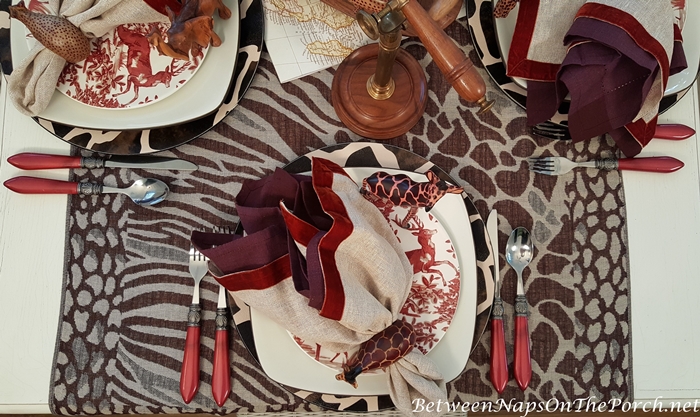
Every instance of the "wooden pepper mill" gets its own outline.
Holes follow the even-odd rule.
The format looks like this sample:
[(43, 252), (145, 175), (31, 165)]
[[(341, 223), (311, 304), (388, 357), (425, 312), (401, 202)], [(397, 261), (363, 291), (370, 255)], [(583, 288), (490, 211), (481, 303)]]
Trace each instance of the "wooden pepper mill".
[(405, 17), (399, 9), (407, 0), (393, 0), (386, 9), (374, 16), (360, 10), (356, 17), (362, 29), (373, 40), (379, 39), (378, 45), (372, 44), (359, 48), (349, 55), (340, 65), (334, 77), (332, 88), (332, 100), (334, 108), (342, 122), (354, 132), (362, 136), (375, 139), (388, 139), (402, 135), (412, 128), (423, 115), (427, 101), (427, 82), (421, 66), (409, 53), (400, 48), (401, 31)]
[(379, 40), (379, 46), (369, 45), (357, 49), (340, 64), (333, 81), (332, 96), (333, 105), (341, 121), (354, 132), (365, 137), (375, 139), (387, 139), (399, 136), (409, 131), (422, 116), (426, 103), (426, 82), (422, 67), (412, 56), (399, 47), (403, 25), (407, 20), (414, 29), (441, 71), (460, 96), (470, 102), (475, 102), (481, 106), (480, 112), (488, 111), (494, 103), (485, 99), (485, 82), (470, 61), (459, 48), (430, 17), (417, 0), (390, 0), (382, 11), (373, 15), (360, 10), (356, 16), (361, 27), (370, 38)]

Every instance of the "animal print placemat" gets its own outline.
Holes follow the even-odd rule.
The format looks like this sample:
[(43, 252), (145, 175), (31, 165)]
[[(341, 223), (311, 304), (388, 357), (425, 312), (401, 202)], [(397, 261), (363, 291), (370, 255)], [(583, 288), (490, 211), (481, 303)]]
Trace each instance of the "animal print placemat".
[[(73, 178), (123, 186), (142, 176), (161, 178), (171, 186), (172, 195), (155, 207), (137, 207), (121, 196), (72, 197), (70, 201), (62, 309), (49, 402), (55, 414), (320, 411), (269, 379), (246, 349), (234, 328), (230, 331), (232, 394), (221, 409), (212, 401), (211, 382), (217, 287), (211, 276), (202, 281), (201, 384), (196, 398), (187, 406), (179, 394), (179, 378), (193, 279), (189, 276), (187, 258), (190, 230), (236, 224), (237, 216), (233, 201), (244, 180), (263, 177), (299, 156), (328, 145), (360, 140), (339, 122), (330, 103), (333, 69), (281, 85), (265, 53), (253, 84), (239, 106), (211, 132), (166, 154), (193, 161), (201, 167), (193, 173), (128, 170), (74, 170)], [(580, 159), (614, 155), (613, 143), (597, 139), (578, 145), (534, 137), (528, 133), (525, 113), (487, 79), (488, 98), (496, 101), (491, 113), (476, 115), (477, 107), (460, 100), (419, 42), (408, 39), (403, 45), (425, 68), (429, 87), (428, 104), (423, 118), (408, 134), (385, 143), (405, 148), (433, 162), (462, 183), (483, 218), (495, 207), (499, 213), (499, 244), (502, 249), (512, 228), (523, 226), (532, 231), (536, 247), (535, 258), (524, 276), (530, 311), (533, 377), (529, 388), (523, 394), (512, 379), (500, 398), (489, 381), (490, 332), (486, 330), (462, 375), (447, 385), (450, 402), (498, 401), (496, 400), (569, 401), (589, 397), (630, 399), (632, 383), (629, 326), (629, 283), (623, 186), (619, 173), (579, 170), (558, 178), (532, 174), (528, 170), (527, 157), (554, 154)], [(502, 295), (506, 305), (506, 342), (509, 361), (513, 361), (513, 303), (515, 296), (515, 274), (500, 255)], [(465, 20), (452, 24), (447, 31), (477, 63)]]

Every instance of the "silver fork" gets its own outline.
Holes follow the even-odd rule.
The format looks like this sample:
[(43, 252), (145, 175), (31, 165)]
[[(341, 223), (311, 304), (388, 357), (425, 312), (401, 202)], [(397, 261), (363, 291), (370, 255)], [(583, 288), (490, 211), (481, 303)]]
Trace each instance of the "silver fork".
[[(694, 129), (686, 125), (670, 123), (657, 124), (653, 137), (657, 139), (674, 140), (683, 140), (692, 136), (696, 133)], [(571, 140), (572, 138), (568, 126), (558, 124), (551, 122), (543, 122), (532, 127), (532, 133), (536, 135), (550, 139), (559, 140)]]
[(668, 173), (676, 171), (684, 166), (683, 162), (675, 158), (666, 156), (635, 158), (625, 158), (619, 159), (607, 158), (581, 162), (575, 162), (563, 157), (551, 156), (553, 157), (532, 158), (528, 159), (529, 166), (529, 170), (536, 173), (548, 175), (560, 175), (565, 174), (577, 167), (592, 168), (607, 170), (626, 170), (641, 171), (663, 173)]
[[(532, 158), (528, 159), (529, 166), (529, 170), (536, 173), (548, 175), (561, 175), (567, 173), (577, 167), (608, 169), (603, 167), (603, 160), (580, 162), (575, 162), (563, 157), (544, 157), (540, 158)], [(613, 161), (615, 160), (609, 159), (607, 160), (615, 162)]]
[(186, 338), (181, 372), (180, 385), (180, 392), (185, 403), (189, 404), (194, 397), (197, 391), (199, 383), (200, 327), (201, 312), (199, 287), (202, 279), (207, 273), (207, 259), (192, 245), (189, 252), (189, 270), (194, 280), (194, 288), (192, 302), (189, 308)]
[(567, 126), (558, 124), (551, 122), (544, 122), (532, 126), (532, 133), (536, 135), (550, 139), (559, 140), (572, 140), (569, 130)]

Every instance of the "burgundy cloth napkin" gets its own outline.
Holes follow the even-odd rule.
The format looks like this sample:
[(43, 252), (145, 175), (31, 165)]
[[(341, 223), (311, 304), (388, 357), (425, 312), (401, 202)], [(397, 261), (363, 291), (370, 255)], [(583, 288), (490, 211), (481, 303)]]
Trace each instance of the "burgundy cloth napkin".
[[(210, 260), (210, 271), (217, 281), (250, 306), (262, 312), (293, 334), (336, 352), (352, 352), (362, 343), (391, 325), (396, 319), (410, 292), (413, 270), (401, 246), (381, 212), (360, 194), (359, 187), (340, 166), (324, 159), (313, 158), (311, 177), (291, 175), (278, 168), (270, 177), (244, 183), (236, 201), (239, 216), (247, 235), (241, 236), (194, 232), (191, 240)], [(445, 384), (435, 364), (417, 349), (413, 349), (409, 354), (389, 367), (389, 393), (398, 409), (410, 415), (413, 400), (439, 401), (447, 398)]]
[(520, 1), (518, 18), (508, 61), (508, 75), (528, 79), (527, 112), (529, 125), (549, 121), (568, 94), (571, 100), (568, 116), (568, 127), (575, 142), (610, 133), (625, 156), (635, 156), (651, 140), (656, 127), (658, 107), (670, 75), (686, 67), (681, 38), (670, 0), (658, 0), (643, 2), (627, 0), (575, 0), (564, 2), (549, 0)]

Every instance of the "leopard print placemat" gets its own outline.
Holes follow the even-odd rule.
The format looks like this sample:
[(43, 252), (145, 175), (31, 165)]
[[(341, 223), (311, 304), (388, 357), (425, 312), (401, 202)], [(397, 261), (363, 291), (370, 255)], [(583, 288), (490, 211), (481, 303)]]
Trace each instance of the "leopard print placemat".
[[(154, 207), (139, 207), (119, 195), (70, 198), (63, 301), (49, 401), (53, 414), (169, 413), (197, 412), (218, 413), (321, 411), (319, 406), (306, 403), (268, 378), (246, 349), (235, 330), (230, 331), (232, 394), (221, 409), (210, 396), (217, 286), (210, 276), (202, 282), (201, 384), (196, 398), (184, 405), (179, 392), (180, 370), (193, 281), (188, 272), (187, 254), (191, 229), (236, 224), (237, 216), (233, 200), (244, 180), (262, 177), (309, 151), (333, 144), (361, 140), (339, 122), (330, 103), (333, 68), (281, 85), (266, 53), (247, 95), (222, 123), (207, 134), (166, 154), (193, 161), (201, 168), (193, 173), (131, 170), (74, 170), (73, 178), (123, 186), (142, 176), (161, 178), (170, 185), (172, 193), (166, 201)], [(492, 208), (499, 210), (499, 246), (503, 248), (511, 229), (521, 225), (532, 231), (536, 248), (534, 259), (524, 276), (530, 312), (533, 377), (529, 388), (523, 393), (512, 379), (500, 398), (489, 382), (490, 333), (487, 329), (462, 375), (447, 385), (452, 402), (514, 400), (543, 401), (571, 401), (586, 397), (630, 399), (632, 389), (629, 323), (629, 284), (623, 185), (619, 173), (579, 170), (557, 178), (529, 173), (527, 157), (554, 154), (580, 160), (616, 154), (611, 141), (596, 139), (578, 145), (533, 137), (527, 129), (525, 112), (500, 92), (487, 76), (488, 98), (496, 101), (492, 111), (478, 116), (476, 106), (460, 100), (419, 42), (409, 39), (402, 45), (425, 67), (429, 90), (426, 115), (407, 134), (386, 143), (405, 148), (433, 162), (461, 182), (484, 219)], [(508, 358), (512, 361), (515, 274), (500, 255), (500, 268), (506, 312), (506, 339)], [(475, 62), (479, 62), (464, 20), (453, 23), (447, 31)]]

